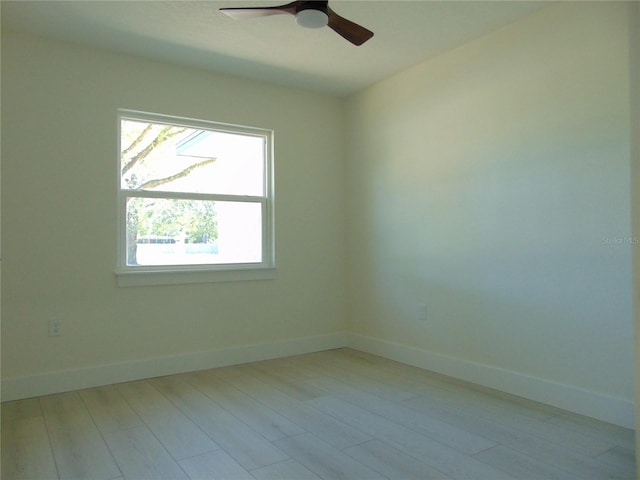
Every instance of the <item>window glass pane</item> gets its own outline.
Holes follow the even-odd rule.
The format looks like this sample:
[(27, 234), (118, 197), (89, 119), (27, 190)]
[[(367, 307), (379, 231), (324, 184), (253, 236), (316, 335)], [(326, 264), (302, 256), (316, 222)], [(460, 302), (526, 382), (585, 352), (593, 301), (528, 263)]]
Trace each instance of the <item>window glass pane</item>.
[(262, 136), (183, 127), (122, 119), (121, 124), (121, 184), (123, 189), (196, 193), (263, 196), (265, 192), (265, 140)]
[(260, 203), (232, 202), (155, 198), (128, 198), (126, 210), (127, 265), (171, 265), (249, 263), (258, 263), (262, 261), (262, 207)]

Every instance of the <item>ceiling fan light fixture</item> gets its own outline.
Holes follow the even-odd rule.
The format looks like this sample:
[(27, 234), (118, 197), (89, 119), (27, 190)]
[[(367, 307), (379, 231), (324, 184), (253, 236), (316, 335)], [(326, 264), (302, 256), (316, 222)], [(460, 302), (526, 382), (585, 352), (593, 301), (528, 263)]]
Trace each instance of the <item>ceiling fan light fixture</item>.
[(315, 29), (325, 27), (328, 23), (328, 15), (324, 11), (310, 8), (306, 9), (300, 10), (296, 13), (296, 23), (302, 27)]
[(329, 0), (295, 0), (284, 5), (265, 7), (228, 7), (219, 9), (225, 14), (236, 19), (260, 17), (283, 14), (296, 16), (296, 21), (301, 27), (316, 29), (326, 26), (354, 45), (359, 46), (369, 40), (375, 33), (339, 15), (328, 6)]

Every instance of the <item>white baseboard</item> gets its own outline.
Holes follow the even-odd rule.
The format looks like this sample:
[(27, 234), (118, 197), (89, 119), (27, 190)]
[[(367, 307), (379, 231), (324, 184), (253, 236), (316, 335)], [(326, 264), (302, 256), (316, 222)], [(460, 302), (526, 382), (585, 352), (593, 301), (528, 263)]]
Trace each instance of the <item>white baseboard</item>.
[(396, 343), (356, 334), (350, 334), (348, 344), (352, 348), (370, 353), (491, 388), (618, 425), (629, 428), (635, 428), (635, 405), (633, 401), (543, 379), (496, 367), (479, 364)]
[(361, 335), (338, 332), (330, 334), (293, 339), (277, 342), (218, 349), (201, 352), (52, 372), (22, 377), (2, 379), (2, 401), (8, 401), (166, 375), (188, 372), (343, 347), (349, 347), (481, 385), (626, 427), (635, 428), (635, 407), (633, 401), (554, 382), (499, 368), (475, 363), (400, 344)]
[(208, 351), (111, 364), (68, 370), (46, 372), (41, 374), (22, 377), (2, 379), (2, 401), (7, 401), (94, 387), (129, 381), (232, 365), (292, 355), (308, 353), (347, 346), (347, 335), (341, 331), (336, 333), (261, 344), (218, 349)]

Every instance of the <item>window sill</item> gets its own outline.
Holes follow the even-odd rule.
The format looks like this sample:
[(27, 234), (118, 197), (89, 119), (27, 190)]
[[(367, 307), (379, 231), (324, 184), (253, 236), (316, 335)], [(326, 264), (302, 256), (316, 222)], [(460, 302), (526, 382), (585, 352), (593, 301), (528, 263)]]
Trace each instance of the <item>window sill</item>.
[(167, 267), (163, 268), (116, 269), (115, 273), (118, 287), (127, 287), (161, 285), (170, 285), (202, 283), (267, 280), (276, 279), (276, 269), (272, 267), (233, 266), (228, 268), (215, 269), (183, 269)]

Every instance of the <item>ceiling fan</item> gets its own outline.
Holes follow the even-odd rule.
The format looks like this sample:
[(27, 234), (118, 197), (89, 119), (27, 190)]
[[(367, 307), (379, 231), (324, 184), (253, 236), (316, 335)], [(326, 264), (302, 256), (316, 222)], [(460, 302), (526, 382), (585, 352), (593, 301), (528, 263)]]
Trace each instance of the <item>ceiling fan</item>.
[(263, 7), (229, 7), (220, 9), (223, 13), (233, 18), (241, 19), (267, 16), (281, 14), (295, 15), (297, 24), (309, 28), (319, 28), (327, 26), (353, 44), (359, 46), (371, 38), (374, 34), (369, 30), (336, 14), (328, 5), (328, 1), (310, 1), (298, 0), (281, 6)]

